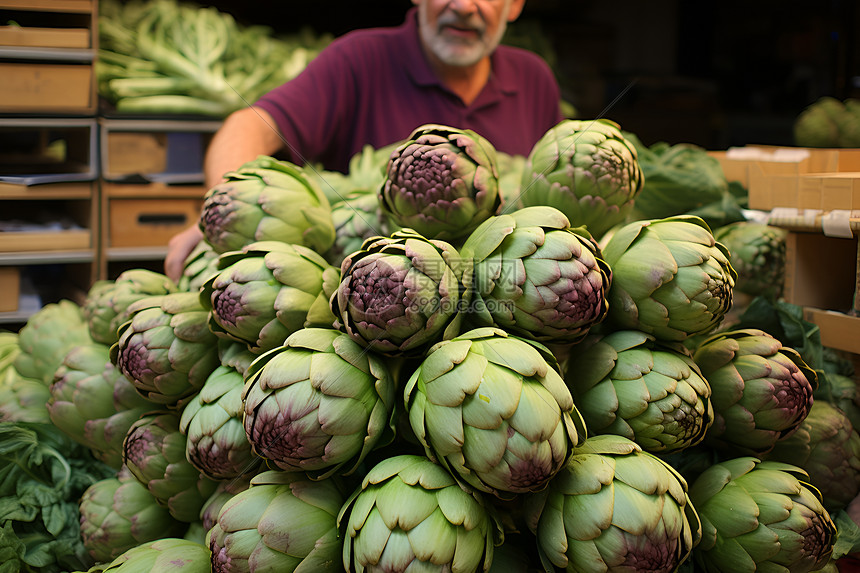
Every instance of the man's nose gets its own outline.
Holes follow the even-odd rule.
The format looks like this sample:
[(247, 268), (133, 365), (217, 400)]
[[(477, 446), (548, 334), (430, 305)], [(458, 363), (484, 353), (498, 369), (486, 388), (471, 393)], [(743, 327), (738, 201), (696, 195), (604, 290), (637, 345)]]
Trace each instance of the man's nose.
[(477, 0), (450, 0), (449, 6), (452, 10), (462, 15), (466, 15), (474, 13), (478, 11)]

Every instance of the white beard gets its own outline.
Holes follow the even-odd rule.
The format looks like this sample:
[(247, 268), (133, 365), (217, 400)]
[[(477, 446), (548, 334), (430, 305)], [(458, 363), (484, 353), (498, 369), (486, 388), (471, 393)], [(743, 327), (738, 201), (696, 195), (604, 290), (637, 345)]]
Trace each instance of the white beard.
[[(436, 28), (432, 28), (427, 22), (425, 9), (423, 5), (419, 11), (419, 30), (422, 40), (432, 54), (443, 63), (450, 66), (465, 67), (476, 64), (495, 50), (505, 33), (507, 21), (503, 19), (492, 37), (487, 36), (484, 22), (477, 14), (467, 22), (459, 21), (456, 17), (447, 14), (440, 17)], [(451, 24), (459, 24), (481, 31), (477, 39), (454, 38), (443, 34), (441, 30), (444, 26)], [(503, 13), (506, 13), (511, 0), (506, 0)]]

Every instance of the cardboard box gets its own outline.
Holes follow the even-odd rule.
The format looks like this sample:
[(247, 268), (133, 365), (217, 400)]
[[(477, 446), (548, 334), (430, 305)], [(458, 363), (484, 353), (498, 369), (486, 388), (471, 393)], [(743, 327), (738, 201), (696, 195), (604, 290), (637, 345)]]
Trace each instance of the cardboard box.
[(10, 312), (18, 310), (20, 291), (20, 269), (17, 267), (0, 267), (0, 312)]
[(858, 239), (827, 236), (821, 233), (789, 231), (786, 240), (786, 260), (784, 297), (787, 302), (800, 306), (840, 312), (847, 312), (854, 308), (858, 277)]
[(0, 78), (3, 78), (3, 87), (0, 91), (0, 113), (49, 113), (94, 114), (96, 109), (96, 100), (93, 65), (89, 63), (28, 63), (0, 62)]
[(32, 27), (0, 26), (0, 46), (34, 47), (41, 48), (59, 48), (86, 49), (91, 47), (91, 31), (86, 28), (54, 28)]
[(166, 246), (171, 237), (186, 228), (198, 219), (202, 205), (202, 197), (198, 199), (187, 198), (175, 199), (147, 199), (119, 198), (110, 200), (109, 209), (109, 226), (108, 247), (157, 247)]
[(45, 232), (0, 232), (0, 253), (5, 252), (15, 253), (20, 252), (53, 251), (59, 252), (85, 250), (90, 249), (92, 245), (92, 232), (88, 229), (76, 229), (67, 231)]
[(203, 162), (206, 149), (214, 133), (221, 125), (221, 121), (137, 120), (103, 119), (101, 123), (101, 154), (102, 176), (107, 181), (126, 181), (161, 182), (171, 184), (194, 184), (204, 182)]
[(822, 345), (831, 348), (860, 355), (860, 317), (850, 315), (842, 313), (814, 308), (804, 308), (804, 319), (815, 324), (819, 327)]

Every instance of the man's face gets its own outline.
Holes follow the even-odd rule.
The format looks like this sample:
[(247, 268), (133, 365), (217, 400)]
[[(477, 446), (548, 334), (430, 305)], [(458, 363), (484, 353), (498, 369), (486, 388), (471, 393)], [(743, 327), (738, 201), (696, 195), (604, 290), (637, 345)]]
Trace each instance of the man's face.
[(519, 14), (522, 7), (522, 0), (412, 0), (418, 6), (419, 28), (422, 41), (428, 51), (445, 65), (454, 66), (471, 66), (490, 55), (502, 39), (508, 21), (513, 21)]

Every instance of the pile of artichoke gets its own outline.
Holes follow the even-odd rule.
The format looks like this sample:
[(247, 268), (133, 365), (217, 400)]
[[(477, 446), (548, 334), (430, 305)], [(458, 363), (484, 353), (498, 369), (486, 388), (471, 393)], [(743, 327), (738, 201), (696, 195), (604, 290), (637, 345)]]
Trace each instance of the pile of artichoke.
[[(53, 423), (115, 470), (116, 476), (91, 485), (80, 502), (81, 538), (93, 571), (394, 571), (813, 571), (837, 558), (835, 512), (843, 510), (860, 489), (860, 435), (841, 417), (838, 433), (822, 431), (839, 410), (816, 409), (822, 419), (804, 427), (819, 380), (799, 354), (762, 329), (733, 330), (724, 323), (740, 278), (731, 253), (702, 218), (684, 213), (641, 221), (628, 217), (643, 182), (635, 148), (612, 121), (565, 121), (549, 132), (519, 164), (520, 189), (511, 189), (510, 162), (477, 133), (440, 125), (423, 125), (371, 165), (363, 151), (360, 174), (341, 174), (333, 187), (315, 170), (263, 156), (230, 173), (206, 195), (199, 223), (204, 240), (186, 261), (184, 277), (176, 283), (157, 273), (135, 270), (93, 286), (80, 310), (78, 330), (53, 326), (47, 308), (30, 319), (15, 341), (33, 347), (0, 364), (40, 387), (47, 410), (43, 423)], [(821, 470), (838, 450), (847, 458), (837, 470)], [(820, 492), (838, 472), (839, 491)], [(803, 447), (780, 447), (796, 436)]]

